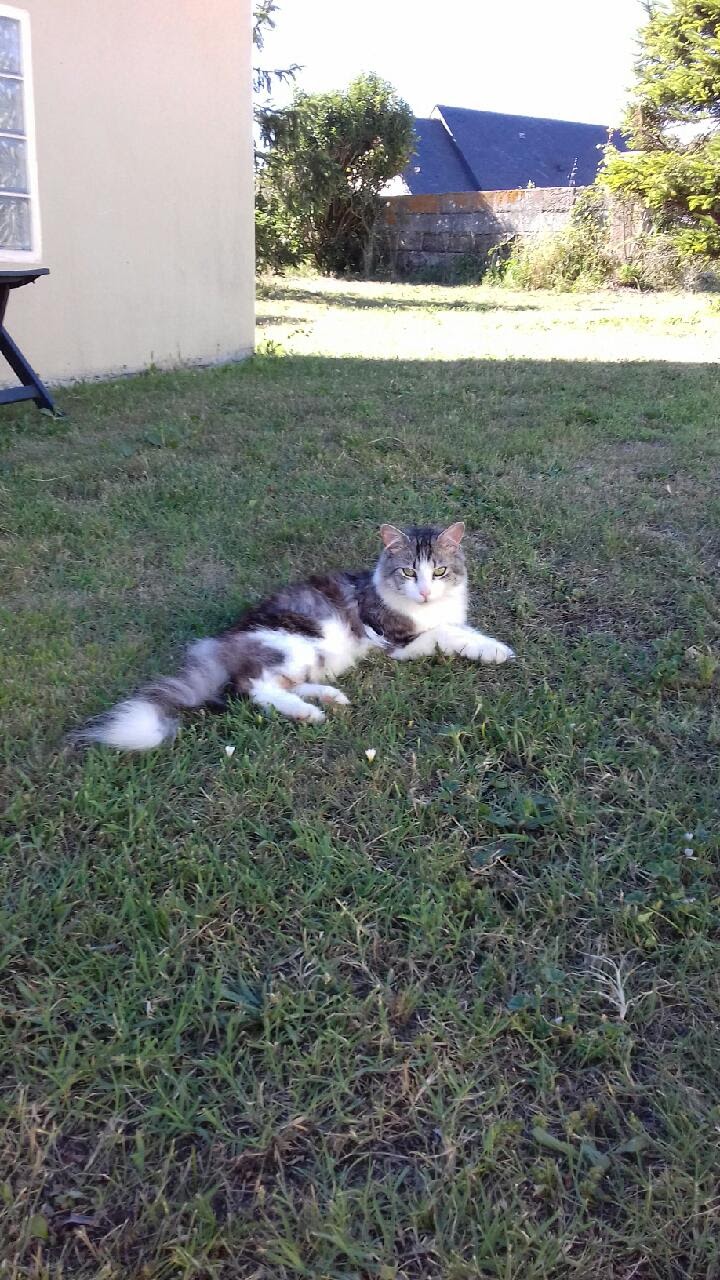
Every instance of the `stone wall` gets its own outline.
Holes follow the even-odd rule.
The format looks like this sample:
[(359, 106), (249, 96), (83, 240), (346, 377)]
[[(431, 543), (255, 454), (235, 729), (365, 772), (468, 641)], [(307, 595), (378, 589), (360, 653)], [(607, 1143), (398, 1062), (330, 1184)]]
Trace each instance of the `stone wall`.
[(467, 254), (484, 258), (490, 249), (517, 236), (534, 236), (559, 231), (568, 221), (575, 201), (585, 188), (562, 187), (387, 197), (384, 202), (381, 236), (384, 254), (390, 267), (401, 272), (409, 272), (421, 266), (451, 266), (454, 259)]

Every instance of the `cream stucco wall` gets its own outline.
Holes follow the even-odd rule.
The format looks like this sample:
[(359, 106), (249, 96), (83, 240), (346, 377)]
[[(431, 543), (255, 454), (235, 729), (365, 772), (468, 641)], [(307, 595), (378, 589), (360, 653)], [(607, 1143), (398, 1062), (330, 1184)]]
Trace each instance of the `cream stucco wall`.
[(251, 351), (254, 331), (254, 276), (250, 0), (20, 0), (30, 14), (42, 235), (42, 260), (52, 274), (10, 295), (6, 324), (42, 378), (49, 382), (136, 370), (147, 366), (232, 359)]

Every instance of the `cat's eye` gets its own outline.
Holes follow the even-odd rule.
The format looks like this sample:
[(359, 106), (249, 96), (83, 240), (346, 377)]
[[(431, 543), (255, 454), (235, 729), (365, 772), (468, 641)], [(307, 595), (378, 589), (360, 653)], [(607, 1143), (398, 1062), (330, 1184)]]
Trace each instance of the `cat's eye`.
[(433, 578), (440, 578), (446, 575), (447, 567), (441, 566), (434, 569), (433, 574)]
[(404, 577), (412, 579), (416, 577), (416, 573), (414, 569), (402, 567), (401, 571)]

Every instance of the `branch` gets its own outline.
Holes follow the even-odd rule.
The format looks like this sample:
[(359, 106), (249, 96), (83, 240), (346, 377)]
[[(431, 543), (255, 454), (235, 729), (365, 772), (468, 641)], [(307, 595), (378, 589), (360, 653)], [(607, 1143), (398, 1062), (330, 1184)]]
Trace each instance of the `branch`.
[(274, 80), (283, 83), (287, 81), (294, 81), (298, 73), (303, 67), (299, 64), (292, 64), (286, 68), (271, 69), (253, 66), (253, 90), (257, 93), (271, 94)]

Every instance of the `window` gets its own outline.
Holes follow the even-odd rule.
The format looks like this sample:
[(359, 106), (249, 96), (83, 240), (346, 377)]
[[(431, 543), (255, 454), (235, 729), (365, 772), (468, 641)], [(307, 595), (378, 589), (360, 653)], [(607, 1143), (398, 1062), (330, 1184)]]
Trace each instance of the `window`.
[(0, 3), (0, 262), (19, 262), (40, 259), (40, 237), (32, 82), (29, 15), (24, 11)]

